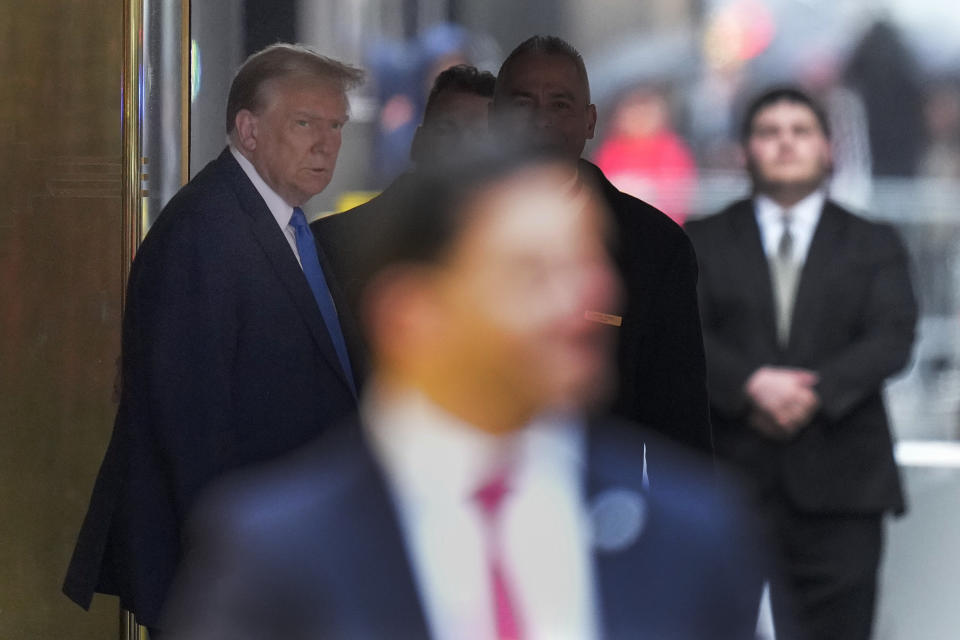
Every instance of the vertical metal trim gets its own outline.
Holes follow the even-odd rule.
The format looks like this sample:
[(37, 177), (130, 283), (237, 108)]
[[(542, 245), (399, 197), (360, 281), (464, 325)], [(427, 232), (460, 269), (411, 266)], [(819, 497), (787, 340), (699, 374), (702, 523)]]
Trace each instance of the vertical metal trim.
[(181, 163), (181, 184), (185, 184), (189, 181), (190, 173), (190, 133), (193, 71), (192, 66), (191, 6), (190, 0), (181, 0)]
[(122, 116), (121, 124), (122, 146), (122, 260), (121, 269), (122, 279), (121, 300), (125, 305), (127, 281), (130, 267), (143, 231), (142, 204), (143, 165), (141, 132), (142, 108), (143, 0), (125, 0), (124, 5), (124, 23), (122, 86)]
[(120, 608), (120, 640), (149, 640), (149, 633), (145, 627), (137, 623), (134, 615), (130, 611)]

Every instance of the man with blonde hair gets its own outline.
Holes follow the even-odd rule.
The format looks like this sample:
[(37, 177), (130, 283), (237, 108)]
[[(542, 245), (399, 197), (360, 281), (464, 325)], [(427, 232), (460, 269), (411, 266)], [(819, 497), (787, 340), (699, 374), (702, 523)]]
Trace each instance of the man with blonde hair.
[(64, 586), (65, 594), (87, 608), (94, 592), (119, 595), (122, 606), (136, 614), (138, 621), (154, 629), (181, 552), (181, 525), (201, 489), (225, 471), (269, 458), (301, 445), (355, 408), (361, 373), (352, 324), (308, 227), (301, 207), (330, 183), (348, 116), (346, 91), (362, 82), (362, 71), (297, 45), (275, 44), (249, 57), (232, 82), (226, 113), (227, 148), (171, 199), (141, 245), (131, 270), (124, 317), (121, 400), (112, 436)]

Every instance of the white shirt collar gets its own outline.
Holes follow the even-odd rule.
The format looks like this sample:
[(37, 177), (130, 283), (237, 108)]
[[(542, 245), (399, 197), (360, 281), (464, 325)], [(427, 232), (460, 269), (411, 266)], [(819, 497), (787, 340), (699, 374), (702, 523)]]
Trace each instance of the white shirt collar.
[(528, 473), (551, 467), (550, 471), (579, 477), (584, 467), (585, 432), (583, 420), (576, 415), (542, 415), (517, 432), (500, 436), (481, 431), (432, 403), (423, 393), (412, 389), (387, 389), (384, 384), (370, 383), (361, 404), (362, 421), (372, 447), (398, 497), (404, 502), (425, 500), (460, 501), (468, 499), (479, 486), (508, 463), (512, 470), (512, 482), (520, 483)]
[[(794, 239), (795, 259), (799, 262), (804, 262), (826, 199), (826, 194), (823, 189), (819, 189), (810, 194), (790, 208), (790, 229)], [(754, 199), (756, 219), (760, 228), (765, 254), (770, 256), (776, 253), (783, 231), (783, 207), (764, 194), (757, 194)]]
[(281, 229), (285, 231), (293, 215), (293, 205), (289, 204), (268, 185), (259, 174), (254, 166), (234, 145), (230, 144), (229, 148), (232, 154), (263, 199), (271, 213), (276, 220)]

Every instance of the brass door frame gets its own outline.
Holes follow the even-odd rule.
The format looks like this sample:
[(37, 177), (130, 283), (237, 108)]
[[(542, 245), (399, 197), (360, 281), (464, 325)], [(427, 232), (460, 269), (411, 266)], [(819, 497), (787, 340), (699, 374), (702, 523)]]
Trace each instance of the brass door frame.
[[(123, 21), (122, 118), (121, 125), (122, 147), (122, 261), (120, 268), (122, 283), (122, 299), (125, 303), (127, 281), (134, 256), (149, 227), (147, 202), (150, 195), (151, 158), (144, 148), (144, 128), (149, 116), (150, 92), (148, 62), (145, 55), (147, 40), (150, 36), (149, 29), (165, 27), (164, 23), (152, 23), (147, 20), (151, 1), (170, 10), (170, 5), (164, 5), (165, 0), (125, 0)], [(190, 0), (179, 0), (180, 64), (179, 68), (180, 106), (180, 131), (163, 133), (179, 141), (179, 185), (185, 184), (189, 177), (189, 116), (191, 88)], [(148, 635), (146, 628), (138, 623), (132, 613), (121, 607), (119, 637), (123, 640), (146, 640)]]
[[(126, 281), (132, 259), (149, 226), (149, 212), (146, 208), (146, 200), (151, 194), (150, 187), (151, 161), (156, 160), (144, 151), (144, 125), (149, 115), (150, 100), (156, 97), (150, 93), (149, 78), (145, 53), (145, 39), (149, 36), (148, 28), (162, 28), (168, 25), (147, 23), (147, 11), (152, 3), (165, 4), (163, 0), (124, 0), (124, 30), (122, 85), (122, 162), (123, 242), (122, 261), (123, 295), (126, 295)], [(179, 132), (164, 132), (179, 139), (179, 185), (185, 184), (189, 178), (189, 153), (191, 76), (190, 0), (180, 0), (178, 25), (180, 34), (179, 53), (180, 62), (179, 71)]]

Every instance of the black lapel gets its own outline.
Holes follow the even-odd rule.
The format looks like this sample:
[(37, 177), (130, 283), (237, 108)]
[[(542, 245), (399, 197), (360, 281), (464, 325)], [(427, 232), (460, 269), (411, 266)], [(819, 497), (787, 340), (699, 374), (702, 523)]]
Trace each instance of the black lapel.
[(760, 229), (756, 219), (753, 200), (744, 200), (734, 205), (731, 214), (731, 223), (735, 237), (735, 242), (731, 244), (732, 251), (738, 253), (732, 258), (740, 261), (740, 268), (731, 272), (731, 277), (742, 278), (743, 286), (749, 291), (756, 292), (760, 318), (765, 330), (765, 334), (773, 345), (777, 345), (776, 317), (770, 268), (763, 246)]
[(838, 261), (843, 258), (841, 249), (845, 227), (842, 214), (832, 202), (826, 201), (816, 228), (802, 269), (794, 306), (788, 350), (791, 355), (809, 352), (807, 342), (814, 338), (812, 328), (816, 326), (816, 320), (825, 311), (822, 307), (825, 299), (822, 294), (825, 283), (830, 280), (832, 271), (836, 272), (833, 276), (840, 276), (840, 270), (836, 266)]
[(278, 278), (287, 289), (306, 323), (317, 346), (330, 365), (339, 375), (344, 384), (352, 390), (337, 356), (321, 314), (305, 276), (288, 243), (271, 212), (230, 151), (226, 148), (219, 158), (237, 193), (241, 207), (250, 220), (253, 235), (273, 266)]

